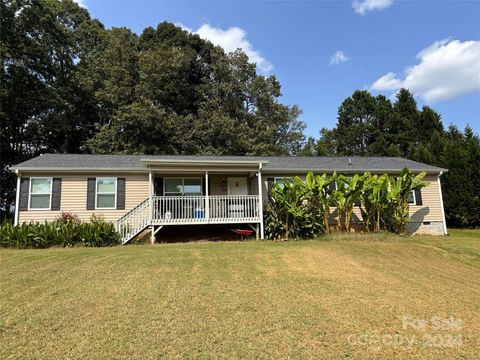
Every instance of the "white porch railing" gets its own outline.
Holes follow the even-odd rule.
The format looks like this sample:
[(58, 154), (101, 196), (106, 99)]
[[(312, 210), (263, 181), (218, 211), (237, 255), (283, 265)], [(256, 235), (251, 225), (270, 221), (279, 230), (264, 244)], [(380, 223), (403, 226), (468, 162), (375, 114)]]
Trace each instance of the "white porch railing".
[(259, 195), (215, 195), (213, 196), (209, 196), (209, 214), (210, 222), (226, 223), (231, 222), (236, 222), (240, 220), (246, 222), (257, 222), (260, 220), (259, 205)]
[(152, 196), (152, 203), (153, 208), (152, 217), (152, 221), (156, 224), (185, 224), (206, 222), (205, 206), (206, 196)]
[(218, 223), (259, 222), (260, 222), (259, 199), (259, 195), (215, 195), (211, 196), (153, 196), (152, 201), (153, 206), (152, 221), (155, 225), (172, 224)]

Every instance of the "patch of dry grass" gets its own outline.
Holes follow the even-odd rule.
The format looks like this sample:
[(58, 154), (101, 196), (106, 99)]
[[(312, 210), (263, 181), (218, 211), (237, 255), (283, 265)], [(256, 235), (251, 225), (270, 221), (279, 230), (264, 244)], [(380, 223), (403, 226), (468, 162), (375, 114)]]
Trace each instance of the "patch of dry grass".
[[(133, 358), (144, 359), (161, 357), (284, 358), (388, 358), (395, 356), (409, 358), (474, 358), (480, 346), (480, 232), (456, 231), (449, 237), (421, 237), (401, 238), (383, 235), (358, 235), (351, 239), (335, 236), (323, 240), (280, 243), (259, 241), (173, 244), (92, 249), (0, 250), (0, 358)], [(431, 321), (436, 316), (444, 320), (452, 317), (464, 321), (460, 329), (435, 330)], [(402, 328), (403, 316), (429, 321), (425, 329)], [(413, 345), (391, 343), (415, 339)]]

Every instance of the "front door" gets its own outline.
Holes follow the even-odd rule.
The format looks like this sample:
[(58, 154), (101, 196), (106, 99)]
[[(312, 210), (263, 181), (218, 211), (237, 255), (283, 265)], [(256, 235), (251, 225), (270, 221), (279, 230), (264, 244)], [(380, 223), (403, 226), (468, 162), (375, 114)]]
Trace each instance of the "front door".
[(228, 195), (248, 195), (247, 178), (243, 177), (229, 177), (228, 180)]

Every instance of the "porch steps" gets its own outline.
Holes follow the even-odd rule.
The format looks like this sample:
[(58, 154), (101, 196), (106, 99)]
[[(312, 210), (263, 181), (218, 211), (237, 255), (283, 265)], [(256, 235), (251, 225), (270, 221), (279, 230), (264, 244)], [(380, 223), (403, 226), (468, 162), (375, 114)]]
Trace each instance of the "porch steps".
[(131, 210), (118, 219), (115, 224), (115, 229), (119, 232), (120, 236), (120, 240), (122, 245), (126, 244), (136, 236), (138, 235), (150, 225), (150, 213), (149, 198), (147, 198)]

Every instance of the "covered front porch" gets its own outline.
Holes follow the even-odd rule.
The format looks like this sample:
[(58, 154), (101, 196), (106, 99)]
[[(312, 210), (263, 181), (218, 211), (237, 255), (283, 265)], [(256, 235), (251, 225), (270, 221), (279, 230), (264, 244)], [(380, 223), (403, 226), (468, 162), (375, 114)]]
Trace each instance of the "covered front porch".
[(165, 226), (172, 225), (244, 224), (254, 229), (257, 238), (264, 238), (263, 220), (262, 161), (246, 161), (190, 160), (186, 161), (146, 159), (142, 160), (148, 166), (149, 174), (150, 193), (147, 199), (117, 221), (117, 228), (120, 232), (124, 244), (148, 226), (151, 230), (151, 243), (155, 242), (155, 234)]

